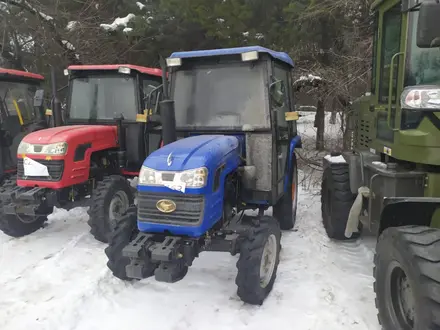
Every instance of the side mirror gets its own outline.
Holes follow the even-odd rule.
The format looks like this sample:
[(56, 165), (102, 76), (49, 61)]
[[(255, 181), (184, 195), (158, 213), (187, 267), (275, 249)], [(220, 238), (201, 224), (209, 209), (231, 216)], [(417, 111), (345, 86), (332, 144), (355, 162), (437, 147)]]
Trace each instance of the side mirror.
[(34, 99), (33, 103), (34, 107), (42, 107), (44, 103), (44, 90), (42, 89), (40, 89), (35, 92)]
[(418, 22), (417, 31), (417, 46), (421, 48), (429, 48), (440, 47), (440, 3), (433, 0), (429, 2), (422, 2), (420, 6)]
[(276, 80), (269, 86), (269, 90), (270, 96), (274, 102), (278, 107), (282, 107), (285, 103), (286, 97), (285, 99), (286, 93), (285, 95), (286, 90), (285, 86), (284, 81), (280, 80)]

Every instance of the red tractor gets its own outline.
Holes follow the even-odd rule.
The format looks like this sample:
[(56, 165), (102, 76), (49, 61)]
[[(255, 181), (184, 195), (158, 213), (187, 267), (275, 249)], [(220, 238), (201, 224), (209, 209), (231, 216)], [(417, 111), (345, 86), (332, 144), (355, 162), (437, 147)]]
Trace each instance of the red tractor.
[[(71, 66), (64, 72), (69, 78), (69, 89), (65, 122), (58, 126), (27, 135), (18, 146), (17, 155), (18, 161), (16, 181), (7, 182), (0, 191), (0, 228), (5, 234), (15, 237), (27, 235), (41, 228), (54, 207), (71, 208), (85, 202), (91, 206), (89, 210), (91, 233), (98, 241), (107, 242), (108, 236), (116, 224), (119, 218), (134, 202), (134, 191), (127, 179), (137, 176), (145, 157), (161, 146), (161, 128), (146, 119), (158, 108), (156, 104), (161, 94), (162, 70), (131, 65), (88, 65), (86, 66)], [(53, 109), (54, 123), (61, 122), (59, 102), (54, 95)]]
[[(42, 97), (34, 100), (34, 96), (42, 96), (41, 92), (36, 92), (44, 81), (44, 77), (38, 74), (9, 69), (0, 68), (0, 183), (16, 171), (17, 158), (16, 157), (18, 146), (24, 136), (28, 133), (49, 127), (45, 115)], [(34, 103), (38, 101), (38, 105)]]

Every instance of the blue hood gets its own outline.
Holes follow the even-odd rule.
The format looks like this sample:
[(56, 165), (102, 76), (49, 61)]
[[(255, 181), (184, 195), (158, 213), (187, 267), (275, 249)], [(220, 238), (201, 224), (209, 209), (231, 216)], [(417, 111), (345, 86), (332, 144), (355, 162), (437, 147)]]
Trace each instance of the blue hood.
[[(234, 136), (214, 135), (201, 135), (182, 139), (167, 145), (150, 154), (143, 164), (145, 166), (156, 170), (169, 171), (180, 171), (192, 169), (205, 166), (209, 169), (213, 167), (216, 168), (226, 155), (239, 148), (239, 142), (238, 138)], [(167, 165), (170, 158), (171, 164)]]

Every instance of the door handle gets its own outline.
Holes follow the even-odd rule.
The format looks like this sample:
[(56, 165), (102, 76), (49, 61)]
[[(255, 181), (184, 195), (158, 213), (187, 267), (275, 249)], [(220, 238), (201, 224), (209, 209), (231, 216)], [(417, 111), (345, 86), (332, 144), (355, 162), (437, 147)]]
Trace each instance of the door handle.
[[(392, 98), (393, 91), (394, 71), (394, 64), (396, 59), (400, 56), (404, 55), (404, 52), (400, 52), (395, 54), (394, 54), (391, 60), (390, 75), (388, 95), (387, 124), (390, 129), (394, 131), (399, 131), (399, 129), (393, 128), (391, 124), (391, 118)], [(397, 87), (399, 76), (399, 71), (397, 71), (396, 81), (396, 85)], [(397, 94), (396, 96), (396, 103), (397, 101)], [(396, 115), (395, 118), (393, 119), (396, 119)]]

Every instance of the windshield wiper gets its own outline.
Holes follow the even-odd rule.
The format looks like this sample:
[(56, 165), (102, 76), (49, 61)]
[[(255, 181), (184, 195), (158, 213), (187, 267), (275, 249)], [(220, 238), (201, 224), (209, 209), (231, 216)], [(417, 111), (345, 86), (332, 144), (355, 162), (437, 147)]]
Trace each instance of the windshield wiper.
[(98, 115), (98, 109), (97, 105), (98, 101), (98, 84), (94, 84), (94, 88), (91, 111), (90, 114), (89, 118), (94, 121), (97, 119)]

